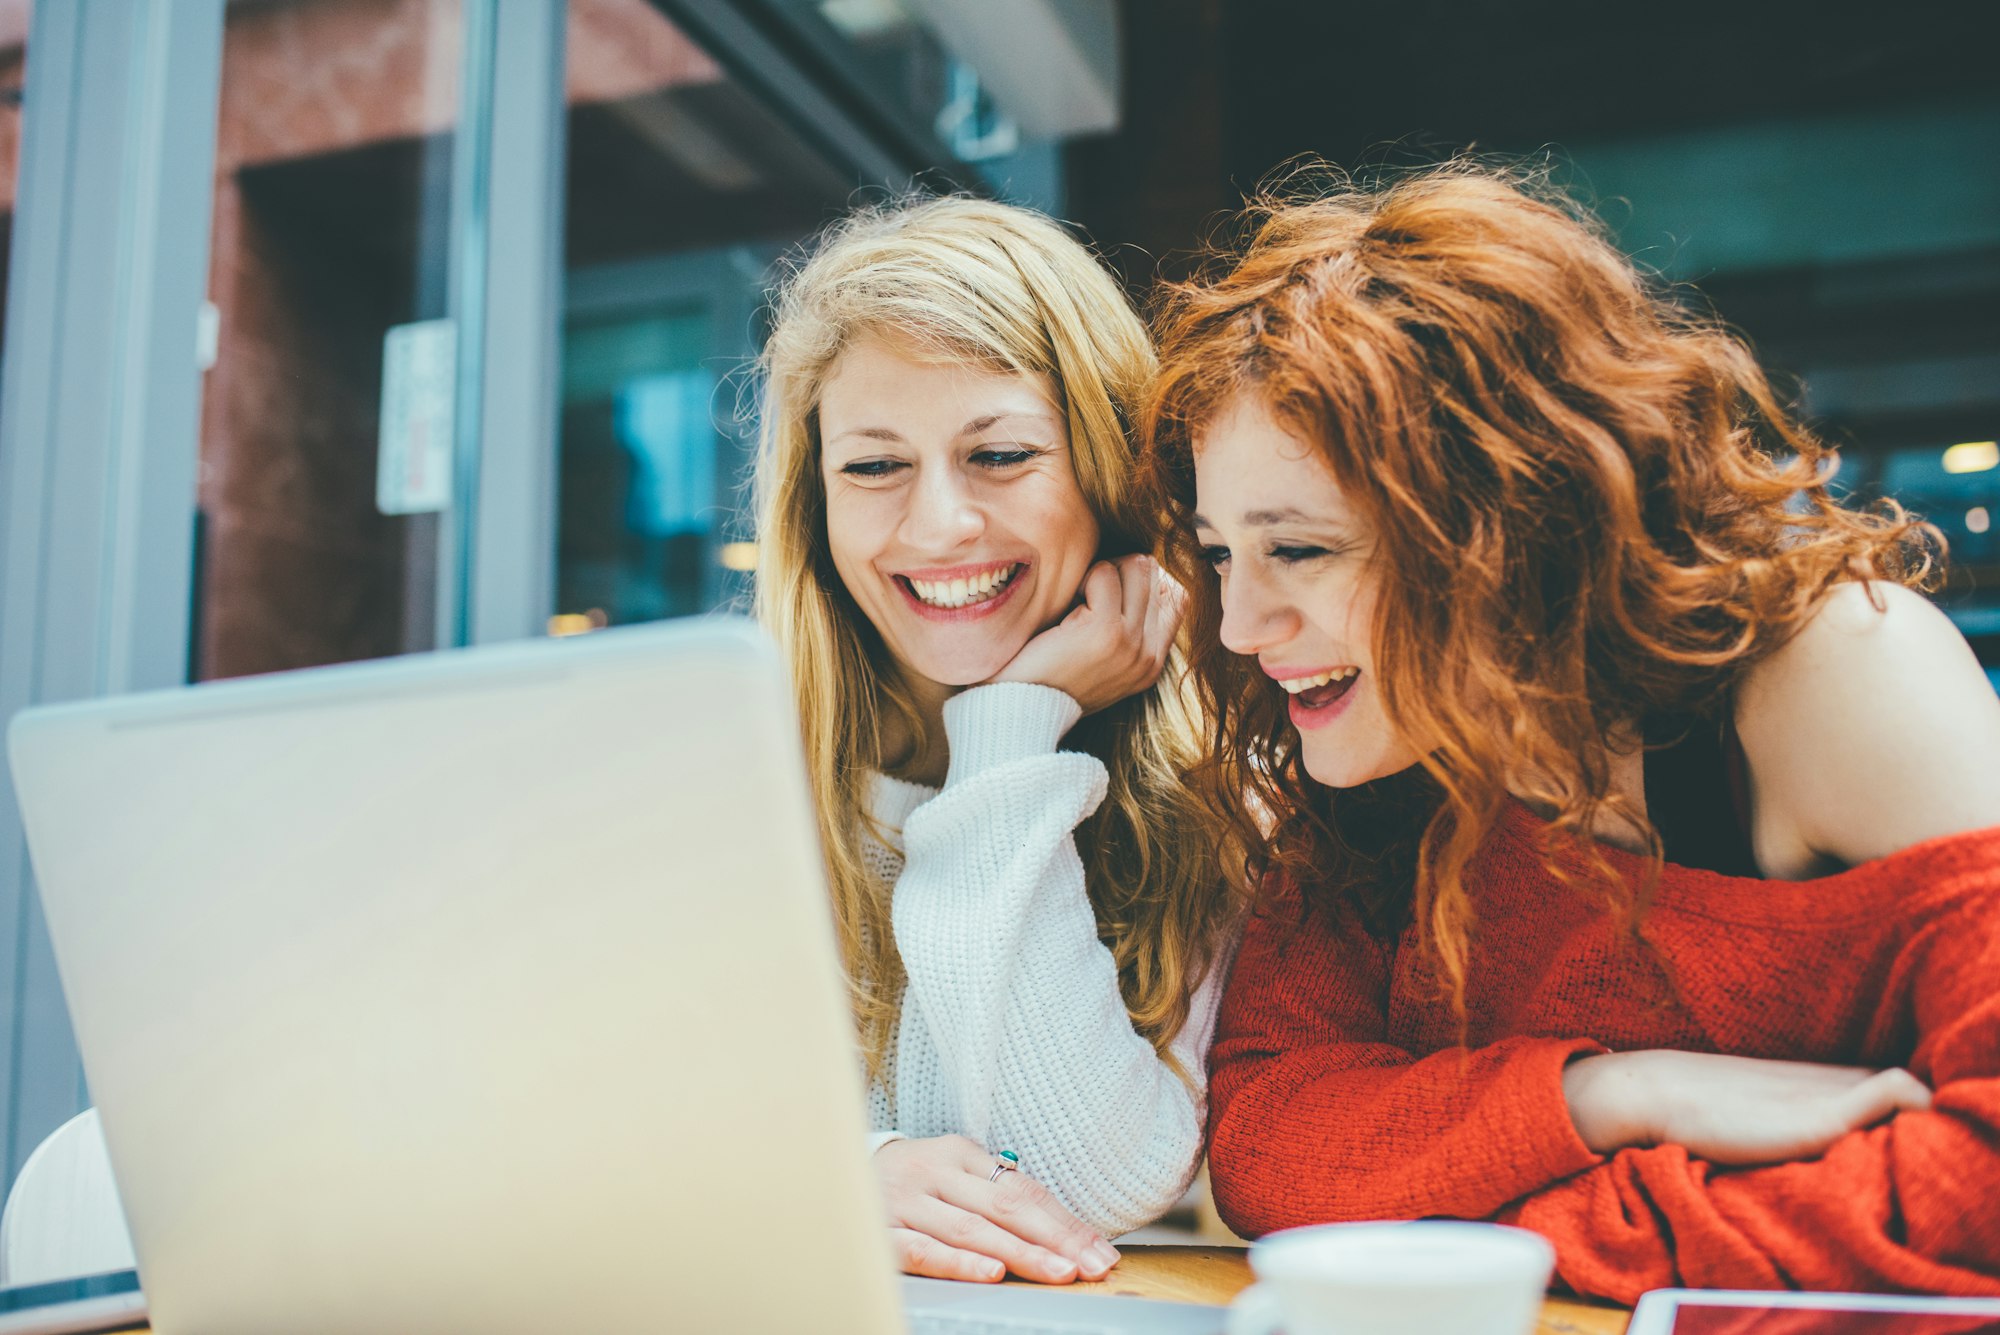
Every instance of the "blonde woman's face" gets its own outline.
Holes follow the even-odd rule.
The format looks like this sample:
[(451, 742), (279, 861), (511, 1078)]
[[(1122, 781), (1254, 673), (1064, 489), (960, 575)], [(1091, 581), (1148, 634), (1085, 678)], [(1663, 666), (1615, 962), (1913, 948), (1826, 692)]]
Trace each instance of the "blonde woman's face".
[(1074, 475), (1065, 420), (1049, 378), (918, 359), (908, 350), (878, 337), (849, 345), (835, 362), (822, 392), (819, 420), (829, 546), (839, 576), (903, 672), (947, 687), (985, 682), (1007, 664), (1033, 636), (1066, 616), (1098, 549), (1099, 527)]
[(1372, 636), (1378, 584), (1370, 569), (1374, 536), (1364, 517), (1348, 502), (1319, 452), (1293, 436), (1256, 399), (1242, 396), (1224, 409), (1196, 443), (1196, 538), (1217, 575), (1223, 612), (1220, 637), (1225, 649), (1257, 659), (1259, 667), (1287, 694), (1288, 715), (1301, 736), (1301, 758), (1312, 779), (1332, 787), (1349, 788), (1401, 771), (1418, 762), (1417, 752), (1392, 728), (1381, 703)]

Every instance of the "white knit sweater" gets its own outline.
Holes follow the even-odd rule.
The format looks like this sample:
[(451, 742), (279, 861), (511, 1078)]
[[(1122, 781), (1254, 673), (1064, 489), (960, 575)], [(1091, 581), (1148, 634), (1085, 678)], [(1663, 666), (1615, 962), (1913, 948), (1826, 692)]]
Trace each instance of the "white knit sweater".
[[(942, 790), (874, 775), (870, 813), (902, 846), (901, 853), (870, 838), (863, 852), (871, 869), (893, 883), (893, 930), (908, 980), (893, 1048), (871, 1093), (872, 1151), (893, 1138), (963, 1134), (994, 1150), (1013, 1149), (1028, 1171), (1085, 1223), (1112, 1237), (1154, 1220), (1183, 1195), (1195, 1171), (1202, 1143), (1205, 1105), (1131, 1027), (1110, 951), (1099, 940), (1072, 831), (1103, 801), (1108, 777), (1099, 759), (1056, 747), (1081, 712), (1069, 695), (1046, 686), (1005, 682), (961, 692), (943, 710), (951, 760)], [(1188, 1023), (1171, 1045), (1175, 1058), (1201, 1083), (1224, 970), (1218, 964), (1193, 997)]]

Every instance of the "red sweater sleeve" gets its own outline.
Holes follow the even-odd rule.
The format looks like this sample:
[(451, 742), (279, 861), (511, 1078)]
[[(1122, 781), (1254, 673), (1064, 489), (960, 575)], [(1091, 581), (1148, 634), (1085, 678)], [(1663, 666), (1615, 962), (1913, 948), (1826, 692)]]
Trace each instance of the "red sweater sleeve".
[(1559, 1250), (1558, 1272), (1575, 1290), (1630, 1302), (1646, 1289), (1662, 1286), (1894, 1290), (1970, 1295), (2000, 1294), (2000, 919), (1993, 896), (1982, 896), (1986, 912), (1932, 921), (1901, 954), (1896, 971), (1908, 981), (1916, 1042), (1909, 1068), (1935, 1090), (1933, 1107), (1848, 1135), (1817, 1159), (1753, 1169), (1727, 1169), (1693, 1159), (1679, 1146), (1622, 1151), (1601, 1166), (1529, 1196), (1499, 1215), (1549, 1236)]
[(1448, 1050), (1419, 1058), (1385, 1041), (1392, 950), (1352, 923), (1328, 922), (1323, 914), (1304, 919), (1294, 892), (1251, 918), (1226, 992), (1211, 1060), (1210, 1165), (1216, 1204), (1226, 1223), (1246, 1236), (1306, 1223), (1376, 1218), (1488, 1217), (1508, 1203), (1603, 1161), (1575, 1133), (1561, 1088), (1561, 1071), (1571, 1058), (1604, 1050), (1586, 1039), (1511, 1038), (1471, 1052)]

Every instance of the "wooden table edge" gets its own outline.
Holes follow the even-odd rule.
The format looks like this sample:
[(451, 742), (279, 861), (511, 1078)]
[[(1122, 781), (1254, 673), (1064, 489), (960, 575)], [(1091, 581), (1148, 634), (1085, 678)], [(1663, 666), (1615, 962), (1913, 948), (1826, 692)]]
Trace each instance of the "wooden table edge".
[[(1232, 1246), (1153, 1244), (1121, 1247), (1122, 1262), (1102, 1281), (1076, 1283), (1073, 1290), (1169, 1301), (1226, 1305), (1252, 1281), (1245, 1248)], [(1631, 1316), (1630, 1309), (1597, 1301), (1552, 1295), (1544, 1301), (1536, 1335), (1625, 1335)]]

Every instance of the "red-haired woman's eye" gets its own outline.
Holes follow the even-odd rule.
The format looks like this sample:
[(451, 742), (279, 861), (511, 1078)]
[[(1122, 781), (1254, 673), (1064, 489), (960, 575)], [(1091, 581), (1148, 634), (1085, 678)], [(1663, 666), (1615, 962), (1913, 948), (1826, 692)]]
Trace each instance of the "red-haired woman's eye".
[(974, 462), (988, 468), (998, 469), (1012, 467), (1028, 461), (1038, 456), (1042, 452), (1035, 449), (1020, 447), (1002, 449), (983, 449), (970, 456)]

